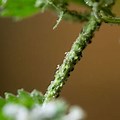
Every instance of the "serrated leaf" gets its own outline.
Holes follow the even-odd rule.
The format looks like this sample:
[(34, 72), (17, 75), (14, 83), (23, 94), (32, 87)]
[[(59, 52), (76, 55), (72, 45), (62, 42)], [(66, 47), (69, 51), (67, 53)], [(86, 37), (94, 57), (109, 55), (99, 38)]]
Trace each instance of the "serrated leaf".
[(19, 103), (19, 104), (23, 105), (29, 108), (33, 106), (35, 103), (35, 102), (30, 95), (30, 94), (22, 89), (20, 90), (18, 90), (18, 97), (17, 95)]
[(18, 91), (18, 95), (16, 96), (10, 93), (5, 93), (5, 99), (1, 98), (0, 99), (0, 107), (4, 106), (4, 104), (8, 103), (19, 104), (24, 106), (28, 108), (30, 108), (37, 104), (42, 104), (43, 102), (44, 96), (39, 91), (35, 90), (34, 90), (30, 93), (27, 92), (22, 89), (21, 89), (19, 90)]
[[(61, 120), (65, 118), (65, 120), (74, 119), (72, 120), (77, 120), (82, 117), (80, 116), (76, 118), (74, 114), (76, 111), (72, 110), (73, 111), (72, 113), (70, 108), (70, 111), (68, 111), (68, 107), (66, 103), (62, 100), (59, 100), (51, 101), (43, 105), (42, 105), (44, 97), (43, 96), (39, 91), (35, 90), (34, 90), (30, 93), (27, 92), (22, 89), (20, 90), (18, 90), (18, 95), (16, 96), (10, 93), (6, 93), (5, 95), (5, 99), (1, 98), (0, 99), (0, 120), (24, 120), (22, 119), (29, 120), (48, 120)], [(79, 110), (77, 110), (77, 115), (78, 114), (80, 113), (81, 116), (81, 114)], [(16, 100), (17, 98), (17, 102), (16, 104)], [(15, 103), (14, 101), (15, 99)], [(40, 102), (41, 104), (39, 104)]]
[(33, 90), (30, 95), (31, 95), (31, 96), (35, 102), (35, 103), (40, 104), (44, 103), (43, 102), (44, 97), (42, 93), (36, 90)]
[(5, 98), (7, 102), (14, 102), (14, 103), (18, 102), (16, 96), (10, 93), (5, 93)]
[(13, 120), (12, 118), (8, 118), (10, 117), (3, 114), (3, 110), (6, 105), (11, 105), (15, 106), (13, 105), (17, 106), (15, 105), (19, 106), (22, 106), (27, 109), (29, 109), (27, 110), (31, 109), (37, 105), (40, 105), (40, 107), (43, 102), (44, 96), (39, 91), (35, 90), (34, 90), (30, 93), (23, 90), (24, 89), (19, 89), (21, 90), (18, 90), (18, 95), (16, 96), (10, 93), (5, 93), (5, 99), (1, 97), (0, 98), (0, 120)]

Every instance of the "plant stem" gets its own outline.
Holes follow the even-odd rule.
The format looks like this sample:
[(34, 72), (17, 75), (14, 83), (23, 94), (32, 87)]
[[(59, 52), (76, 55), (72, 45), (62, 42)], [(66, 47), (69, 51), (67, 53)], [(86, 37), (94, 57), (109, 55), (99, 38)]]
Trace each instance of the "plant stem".
[(90, 14), (90, 13), (85, 12), (87, 13), (80, 13), (76, 11), (72, 10), (73, 11), (66, 9), (65, 13), (63, 17), (65, 20), (69, 20), (73, 21), (84, 22), (89, 20)]
[(88, 22), (83, 28), (81, 32), (76, 40), (73, 44), (71, 50), (68, 52), (67, 53), (64, 59), (62, 64), (56, 72), (54, 77), (54, 81), (52, 81), (47, 90), (47, 91), (44, 96), (44, 103), (45, 103), (53, 99), (58, 97), (63, 86), (70, 75), (70, 72), (74, 70), (74, 67), (76, 63), (80, 60), (82, 56), (82, 52), (86, 46), (90, 43), (95, 31), (99, 28), (101, 24), (101, 20), (98, 21), (94, 16), (92, 13)]
[(104, 22), (109, 23), (120, 24), (120, 17), (115, 17), (108, 15), (107, 15), (102, 11), (99, 13), (101, 14), (101, 18)]

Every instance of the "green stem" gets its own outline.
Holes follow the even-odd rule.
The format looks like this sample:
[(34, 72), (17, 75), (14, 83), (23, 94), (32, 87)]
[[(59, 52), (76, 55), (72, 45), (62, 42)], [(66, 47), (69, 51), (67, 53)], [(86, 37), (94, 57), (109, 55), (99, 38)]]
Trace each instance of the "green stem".
[(106, 15), (103, 11), (100, 12), (101, 18), (104, 22), (109, 23), (120, 24), (120, 18), (111, 16), (110, 15)]
[(101, 21), (99, 21), (95, 18), (93, 14), (92, 13), (88, 22), (83, 28), (81, 33), (73, 44), (73, 45), (70, 51), (66, 54), (65, 59), (64, 59), (62, 64), (56, 72), (54, 77), (54, 81), (52, 81), (47, 90), (47, 91), (44, 96), (45, 97), (44, 102), (45, 103), (53, 99), (58, 97), (63, 86), (70, 75), (70, 72), (73, 71), (75, 64), (80, 60), (82, 56), (82, 52), (86, 46), (87, 46), (89, 42), (90, 43), (96, 29), (100, 27)]
[(90, 16), (90, 13), (78, 13), (77, 11), (73, 11), (72, 9), (72, 11), (67, 9), (65, 12), (64, 16), (62, 17), (66, 20), (76, 21), (80, 22), (78, 21), (83, 22), (88, 21)]
[(56, 11), (57, 13), (58, 11), (58, 14), (62, 12), (64, 13), (63, 18), (66, 20), (76, 21), (80, 22), (84, 22), (89, 20), (90, 14), (89, 12), (83, 12), (85, 13), (78, 12), (74, 10), (69, 10), (67, 7), (67, 3), (63, 2), (62, 4), (61, 2), (59, 3), (58, 1), (54, 3), (54, 1), (50, 0), (48, 0), (48, 2), (50, 5), (50, 7), (51, 9)]

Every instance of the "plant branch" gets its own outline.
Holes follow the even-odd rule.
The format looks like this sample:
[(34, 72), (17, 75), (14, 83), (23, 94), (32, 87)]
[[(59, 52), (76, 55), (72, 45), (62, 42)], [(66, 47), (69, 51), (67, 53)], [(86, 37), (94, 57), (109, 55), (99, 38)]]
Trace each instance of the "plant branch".
[(80, 13), (76, 11), (72, 10), (68, 10), (68, 8), (65, 12), (64, 16), (62, 17), (66, 20), (69, 20), (73, 21), (84, 22), (89, 20), (90, 14), (90, 13), (85, 12), (87, 13)]
[(58, 19), (56, 24), (53, 29), (56, 28), (61, 21), (63, 19), (73, 21), (84, 22), (89, 20), (90, 14), (89, 12), (83, 12), (85, 13), (78, 12), (74, 10), (69, 10), (67, 7), (68, 5), (69, 4), (64, 1), (58, 1), (60, 0), (56, 1), (52, 0), (48, 0), (48, 8), (50, 8), (56, 12), (57, 12), (58, 15)]
[(102, 11), (100, 11), (101, 18), (104, 22), (109, 23), (120, 24), (120, 17), (116, 17), (108, 15), (107, 15)]
[(96, 29), (101, 25), (101, 21), (99, 21), (95, 18), (93, 14), (92, 13), (88, 22), (83, 28), (81, 32), (75, 42), (74, 42), (72, 47), (70, 51), (66, 54), (65, 59), (64, 59), (62, 64), (56, 72), (54, 77), (54, 81), (52, 81), (47, 90), (47, 91), (44, 96), (45, 97), (44, 102), (45, 103), (53, 99), (58, 97), (63, 86), (70, 75), (70, 72), (73, 71), (75, 64), (80, 60), (82, 56), (82, 52), (86, 46), (90, 43)]

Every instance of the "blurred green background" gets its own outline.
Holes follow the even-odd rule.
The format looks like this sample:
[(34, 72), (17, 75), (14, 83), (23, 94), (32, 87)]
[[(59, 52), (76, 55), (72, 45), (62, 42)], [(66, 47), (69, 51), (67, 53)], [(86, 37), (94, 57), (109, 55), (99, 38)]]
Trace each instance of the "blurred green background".
[[(2, 18), (0, 20), (0, 79), (0, 95), (4, 97), (4, 92), (8, 91), (16, 94), (17, 89), (22, 88), (28, 91), (32, 91), (34, 89), (40, 90), (44, 93), (51, 80), (53, 80), (53, 76), (56, 68), (58, 64), (61, 64), (64, 57), (64, 53), (70, 50), (70, 47), (77, 36), (83, 25), (78, 23), (72, 23), (64, 21), (53, 31), (52, 28), (55, 23), (57, 17), (54, 13), (50, 12), (45, 13), (36, 15), (32, 17), (19, 22), (14, 22), (10, 19)], [(99, 31), (97, 31), (92, 43), (84, 51), (82, 59), (76, 66), (68, 81), (62, 90), (61, 97), (68, 101), (71, 104), (75, 104), (80, 106), (86, 111), (87, 115), (87, 120), (120, 120), (120, 25), (113, 25), (103, 24)], [(120, 11), (119, 7), (116, 7), (115, 10), (119, 15)], [(118, 4), (115, 6), (119, 6)]]

